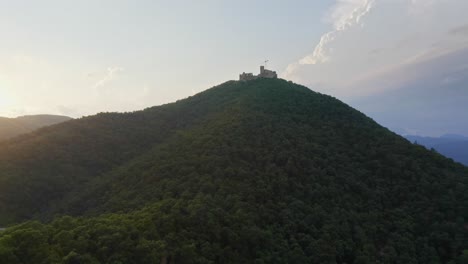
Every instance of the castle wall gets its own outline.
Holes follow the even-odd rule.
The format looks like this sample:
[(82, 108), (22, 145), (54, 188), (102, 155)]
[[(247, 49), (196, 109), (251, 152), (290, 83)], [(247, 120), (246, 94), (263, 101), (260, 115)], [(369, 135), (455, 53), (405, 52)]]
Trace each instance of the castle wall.
[(251, 73), (245, 73), (245, 72), (239, 75), (239, 79), (240, 81), (244, 81), (253, 80), (259, 78), (277, 78), (277, 73), (274, 71), (268, 70), (263, 67), (265, 66), (260, 66), (260, 74), (258, 75), (254, 75)]
[(277, 78), (277, 73), (273, 71), (267, 70), (263, 70), (263, 72), (261, 72), (258, 76), (258, 77), (263, 78)]
[(243, 73), (239, 75), (239, 80), (244, 81), (252, 80), (258, 78), (251, 73), (244, 73), (246, 72)]

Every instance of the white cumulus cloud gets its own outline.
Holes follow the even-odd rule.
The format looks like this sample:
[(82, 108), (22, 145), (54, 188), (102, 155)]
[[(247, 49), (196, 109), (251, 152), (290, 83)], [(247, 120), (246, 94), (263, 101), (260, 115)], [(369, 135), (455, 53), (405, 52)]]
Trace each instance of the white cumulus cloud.
[(331, 16), (333, 21), (334, 27), (332, 31), (328, 32), (322, 36), (318, 44), (315, 48), (312, 54), (307, 55), (299, 61), (299, 64), (313, 64), (322, 63), (328, 61), (331, 51), (329, 44), (337, 38), (341, 32), (345, 31), (350, 28), (359, 25), (366, 14), (370, 12), (374, 3), (374, 0), (340, 0), (334, 8)]
[(124, 71), (125, 70), (121, 67), (120, 67), (114, 66), (116, 67), (108, 67), (106, 73), (103, 78), (102, 78), (96, 82), (93, 86), (95, 89), (103, 86), (116, 78), (116, 77), (119, 73)]
[[(468, 47), (468, 38), (463, 37), (468, 20), (464, 10), (468, 10), (468, 1), (462, 0), (337, 0), (335, 4), (327, 14), (325, 20), (330, 24), (331, 30), (323, 35), (316, 46), (312, 46), (311, 53), (307, 54), (288, 65), (281, 75), (283, 78), (304, 84), (315, 90), (336, 96), (343, 99), (378, 92), (391, 86), (386, 83), (378, 85), (373, 81), (374, 87), (365, 87), (362, 80), (367, 79), (377, 78), (387, 71), (393, 71), (412, 63), (423, 61), (432, 57), (450, 53)], [(400, 71), (403, 76), (395, 76), (395, 81), (406, 80), (411, 77)]]

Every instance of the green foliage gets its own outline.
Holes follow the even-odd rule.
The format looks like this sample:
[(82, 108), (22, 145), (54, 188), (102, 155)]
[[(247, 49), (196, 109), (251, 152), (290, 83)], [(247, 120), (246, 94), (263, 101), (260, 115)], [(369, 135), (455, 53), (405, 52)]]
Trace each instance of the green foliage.
[(0, 233), (0, 263), (384, 263), (465, 263), (467, 258), (468, 170), (436, 153), (415, 145), (383, 128), (362, 114), (335, 99), (282, 80), (259, 79), (247, 82), (229, 82), (176, 103), (128, 114), (103, 114), (78, 120), (46, 129), (24, 138), (0, 145), (0, 218), (5, 224), (28, 219), (42, 219), (43, 223), (29, 222), (14, 226)]

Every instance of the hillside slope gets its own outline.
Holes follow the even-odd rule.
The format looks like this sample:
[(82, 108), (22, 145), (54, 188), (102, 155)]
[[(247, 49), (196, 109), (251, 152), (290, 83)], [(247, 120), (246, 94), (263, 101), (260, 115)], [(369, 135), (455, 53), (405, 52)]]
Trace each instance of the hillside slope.
[(33, 115), (29, 116), (23, 116), (15, 118), (10, 118), (0, 117), (0, 141), (14, 137), (23, 134), (25, 134), (40, 128), (43, 127), (52, 125), (71, 120), (71, 118), (65, 116), (49, 115)]
[[(0, 146), (0, 219), (6, 224), (28, 219), (43, 219), (49, 223), (29, 222), (12, 227), (0, 233), (0, 259), (20, 263), (33, 259), (37, 262), (90, 263), (170, 263), (442, 263), (463, 258), (463, 250), (467, 250), (468, 169), (436, 153), (411, 143), (377, 124), (366, 116), (335, 99), (283, 80), (261, 79), (247, 82), (228, 82), (176, 103), (127, 114), (103, 114), (58, 125)], [(21, 238), (35, 236), (26, 245)], [(74, 216), (53, 218), (61, 215)]]
[(66, 194), (74, 190), (81, 192), (86, 182), (144, 153), (173, 135), (177, 130), (182, 130), (195, 124), (202, 119), (215, 113), (224, 106), (224, 100), (232, 100), (233, 96), (217, 99), (216, 104), (210, 103), (209, 96), (202, 99), (209, 102), (201, 104), (200, 98), (193, 98), (179, 102), (132, 113), (103, 113), (42, 129), (23, 137), (19, 137), (8, 141), (0, 142), (0, 225), (30, 218), (52, 207), (54, 203), (63, 199)]

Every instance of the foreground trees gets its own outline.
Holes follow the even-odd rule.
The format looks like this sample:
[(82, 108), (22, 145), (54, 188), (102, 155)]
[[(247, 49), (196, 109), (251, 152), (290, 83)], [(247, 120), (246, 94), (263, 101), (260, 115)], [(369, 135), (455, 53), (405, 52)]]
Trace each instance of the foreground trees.
[(130, 114), (105, 114), (67, 124), (5, 145), (0, 153), (0, 219), (5, 223), (20, 223), (0, 233), (0, 263), (465, 263), (467, 258), (468, 172), (466, 168), (422, 147), (414, 145), (377, 124), (357, 111), (334, 99), (282, 80), (260, 80), (248, 82), (230, 82), (177, 103)]

